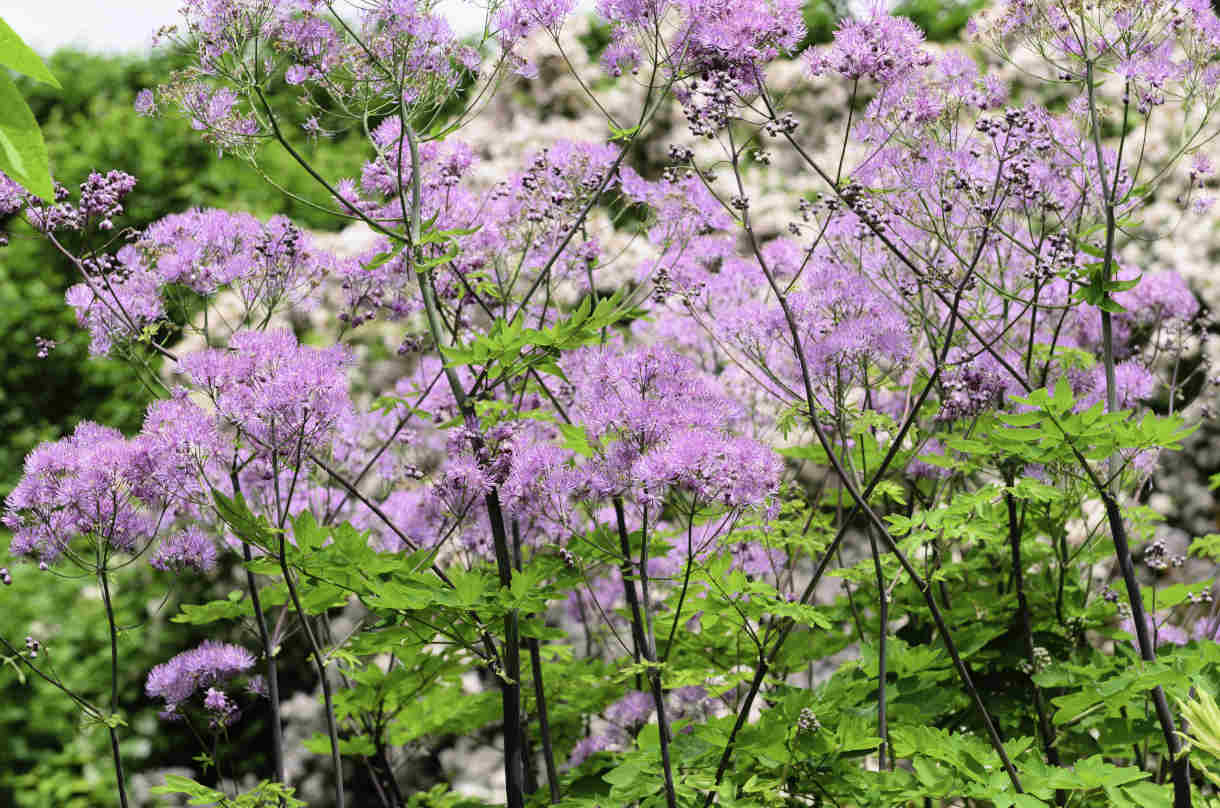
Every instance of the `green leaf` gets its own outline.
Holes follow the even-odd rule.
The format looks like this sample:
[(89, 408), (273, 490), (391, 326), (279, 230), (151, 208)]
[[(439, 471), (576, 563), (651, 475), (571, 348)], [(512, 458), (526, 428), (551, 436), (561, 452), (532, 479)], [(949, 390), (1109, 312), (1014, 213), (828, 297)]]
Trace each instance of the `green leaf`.
[(54, 189), (50, 173), (48, 152), (40, 130), (33, 114), (8, 74), (0, 70), (0, 152), (0, 170), (27, 190), (46, 201), (53, 201)]
[(438, 257), (418, 262), (415, 266), (416, 272), (426, 272), (451, 261), (459, 254), (460, 246), (455, 242), (451, 242), (445, 253)]
[(62, 90), (61, 85), (39, 57), (1, 17), (0, 19), (0, 65), (16, 72)]
[(402, 252), (407, 243), (399, 241), (388, 251), (379, 253), (372, 258), (371, 261), (362, 267), (366, 270), (373, 270), (378, 268), (397, 257)]
[(640, 128), (638, 125), (634, 127), (621, 129), (611, 125), (611, 141), (618, 141), (620, 140), (627, 141), (634, 137)]
[(211, 492), (219, 516), (241, 540), (267, 550), (273, 548), (275, 535), (278, 531), (263, 519), (253, 514), (249, 508), (245, 499), (239, 491), (232, 499), (213, 487)]
[(594, 451), (588, 439), (588, 435), (583, 427), (576, 425), (561, 423), (557, 425), (564, 439), (560, 446), (571, 450), (584, 457), (592, 456)]

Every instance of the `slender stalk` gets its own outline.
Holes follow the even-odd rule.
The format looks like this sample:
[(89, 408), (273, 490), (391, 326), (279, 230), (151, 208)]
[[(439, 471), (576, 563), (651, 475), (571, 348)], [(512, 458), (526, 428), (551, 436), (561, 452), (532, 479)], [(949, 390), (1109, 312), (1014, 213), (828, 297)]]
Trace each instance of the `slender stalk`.
[[(273, 755), (276, 781), (286, 783), (284, 763), (284, 747), (283, 743), (281, 709), (278, 684), (278, 673), (273, 638), (268, 629), (261, 602), (261, 598), (254, 573), (247, 566), (245, 573), (255, 620), (267, 665), (268, 696), (270, 701), (273, 743)], [(230, 479), (235, 497), (240, 492), (240, 484), (235, 467), (230, 472)], [(242, 546), (243, 559), (248, 565), (253, 557), (249, 544), (243, 541)]]
[[(889, 606), (889, 598), (874, 532), (870, 529), (868, 535), (878, 591), (879, 636), (878, 659), (878, 735), (881, 739), (878, 748), (878, 764), (880, 769), (885, 769), (890, 746), (889, 741), (887, 713), (887, 645)], [(890, 768), (893, 769), (893, 759), (890, 755)]]
[(631, 612), (631, 623), (638, 661), (641, 656), (648, 666), (647, 676), (658, 717), (659, 739), (667, 808), (677, 808), (677, 802), (669, 750), (670, 736), (661, 678), (648, 642), (642, 608), (633, 581), (636, 574), (633, 568), (630, 540), (628, 535), (622, 498), (616, 496), (613, 501), (622, 557), (620, 565), (626, 599)]
[[(268, 695), (271, 709), (271, 716), (275, 778), (278, 782), (286, 783), (284, 763), (284, 747), (283, 743), (281, 709), (278, 684), (278, 672), (273, 641), (268, 629), (261, 605), (261, 600), (254, 573), (247, 568), (246, 577), (256, 624), (266, 660), (267, 670)], [(249, 544), (242, 542), (243, 559), (248, 563), (253, 560)]]
[(558, 804), (561, 800), (560, 784), (555, 759), (543, 678), (540, 645), (536, 637), (526, 637), (526, 643), (530, 656), (532, 677), (534, 682), (535, 698), (538, 706), (540, 739), (542, 744), (551, 804)]
[[(1115, 499), (1108, 492), (1102, 495), (1120, 568), (1127, 589), (1140, 655), (1144, 661), (1155, 662), (1155, 647), (1148, 630), (1146, 614), (1129, 547), (1125, 526), (1120, 509)], [(1172, 767), (1172, 778), (1174, 786), (1174, 808), (1190, 808), (1192, 801), (1190, 791), (1189, 758), (1182, 750), (1173, 715), (1162, 688), (1158, 684), (1151, 692), (1155, 712), (1165, 738)]]
[[(504, 671), (500, 677), (504, 723), (506, 801), (509, 808), (524, 808), (524, 774), (521, 735), (520, 696), (519, 613), (514, 608), (505, 615)], [(411, 173), (411, 193), (409, 205), (403, 194), (400, 183), (399, 195), (404, 215), (408, 220), (408, 246), (412, 267), (418, 261), (415, 251), (421, 240), (422, 218), (422, 197), (421, 164), (417, 138), (400, 99), (399, 116), (403, 135), (398, 142), (398, 170), (401, 177), (404, 140), (409, 149)], [(512, 563), (505, 524), (497, 489), (493, 487), (484, 497), (492, 532), (499, 580), (502, 587), (512, 587)], [(470, 433), (472, 447), (477, 457), (484, 448), (475, 414), (455, 369), (446, 365), (443, 371)], [(425, 311), (425, 317), (431, 337), (439, 349), (446, 343), (429, 271), (416, 272)]]
[[(790, 304), (763, 256), (747, 212), (742, 211), (743, 228), (769, 286), (776, 297), (793, 343), (793, 350), (799, 367), (809, 422), (836, 475), (852, 499), (878, 533), (920, 591), (953, 664), (984, 725), (988, 738), (1016, 792), (1024, 793), (1019, 777), (1004, 746), (998, 730), (959, 653), (929, 584), (901, 551), (890, 534), (887, 527), (860, 492), (853, 477), (843, 466), (833, 449), (817, 414), (817, 404), (809, 363), (802, 345), (800, 328)], [(958, 301), (964, 290), (964, 283), (957, 290)], [(953, 321), (957, 321), (955, 305)], [(740, 188), (740, 175), (736, 174)]]
[[(555, 758), (543, 677), (540, 643), (537, 638), (526, 636), (525, 643), (530, 656), (531, 672), (538, 712), (539, 730), (548, 782), (550, 800), (552, 804), (559, 804), (561, 795)], [(523, 560), (521, 535), (518, 522), (514, 519), (512, 523), (512, 532), (515, 567), (519, 572), (522, 568)]]
[[(107, 572), (104, 559), (98, 570), (98, 578), (109, 628), (111, 655), (111, 682), (110, 719), (116, 718), (118, 711), (118, 631), (112, 603)], [(108, 721), (109, 738), (116, 777), (120, 808), (128, 808), (129, 804), (126, 789), (125, 779), (116, 727)]]
[[(1149, 636), (1141, 592), (1136, 577), (1122, 514), (1113, 492), (1118, 458), (1112, 455), (1108, 461), (1108, 479), (1098, 488), (1104, 503), (1117, 558), (1127, 591), (1141, 657), (1145, 661), (1155, 661), (1155, 644)], [(1108, 184), (1100, 137), (1100, 130), (1095, 95), (1094, 66), (1090, 59), (1086, 63), (1086, 81), (1091, 130), (1099, 180), (1101, 185), (1105, 212), (1105, 247), (1101, 277), (1108, 286), (1113, 270), (1116, 229), (1115, 193), (1120, 165), (1115, 166), (1115, 187)], [(1151, 695), (1170, 758), (1174, 791), (1174, 808), (1190, 808), (1192, 801), (1190, 792), (1189, 759), (1182, 751), (1173, 716), (1162, 688), (1158, 685), (1152, 691)], [(1102, 332), (1103, 363), (1106, 382), (1106, 412), (1117, 411), (1117, 394), (1112, 317), (1105, 304), (1110, 300), (1108, 290), (1100, 312)]]
[[(1006, 491), (1005, 496), (1009, 526), (1009, 533), (1014, 585), (1018, 600), (1018, 620), (1020, 624), (1027, 663), (1031, 666), (1031, 677), (1034, 671), (1035, 659), (1032, 631), (1032, 617), (1024, 587), (1024, 572), (1021, 554), (1021, 542), (1022, 532), (1015, 498)], [(1055, 735), (1047, 714), (1041, 689), (1031, 678), (1031, 683), (1034, 704), (1038, 720), (1039, 735), (1042, 741), (1047, 762), (1055, 766), (1062, 765), (1055, 744)], [(1013, 482), (1010, 477), (1008, 484)]]
[(327, 729), (331, 747), (332, 764), (335, 771), (335, 808), (345, 808), (345, 797), (342, 763), (337, 725), (335, 715), (332, 690), (326, 671), (325, 663), (321, 650), (306, 613), (302, 608), (297, 590), (286, 557), (286, 539), (280, 533), (278, 544), (278, 560), (289, 594), (307, 640), (323, 692)]

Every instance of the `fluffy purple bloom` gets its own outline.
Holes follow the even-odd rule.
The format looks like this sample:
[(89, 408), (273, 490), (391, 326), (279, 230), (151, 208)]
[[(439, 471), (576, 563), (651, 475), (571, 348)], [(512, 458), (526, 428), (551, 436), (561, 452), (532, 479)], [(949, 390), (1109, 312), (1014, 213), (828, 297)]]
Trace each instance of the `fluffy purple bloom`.
[(142, 116), (150, 116), (156, 114), (156, 103), (155, 96), (152, 90), (147, 88), (139, 91), (134, 102), (134, 108), (137, 113)]
[(669, 488), (682, 488), (708, 501), (735, 507), (758, 505), (775, 490), (781, 466), (769, 450), (750, 439), (732, 436), (727, 430), (740, 414), (739, 408), (711, 386), (711, 381), (699, 373), (692, 361), (664, 347), (652, 346), (623, 351), (595, 347), (569, 353), (562, 361), (563, 371), (573, 384), (573, 420), (584, 427), (598, 451), (581, 466), (589, 490), (604, 497), (633, 491), (650, 500), (661, 499)]
[(164, 539), (149, 559), (150, 565), (159, 570), (179, 572), (189, 568), (201, 572), (208, 572), (216, 568), (217, 550), (214, 542), (198, 526), (191, 526)]
[(927, 441), (922, 448), (920, 456), (912, 458), (908, 463), (906, 471), (909, 475), (918, 478), (937, 480), (948, 478), (952, 473), (950, 469), (929, 463), (920, 458), (931, 455), (940, 456), (946, 452), (939, 440), (932, 438)]
[(222, 684), (250, 670), (255, 664), (254, 655), (240, 646), (208, 640), (194, 649), (178, 654), (167, 662), (153, 668), (147, 678), (145, 689), (147, 696), (162, 699), (165, 703), (164, 715), (168, 717), (177, 716), (180, 707), (201, 689), (208, 689), (208, 696), (217, 707), (223, 705), (212, 693), (214, 686)]
[(276, 215), (264, 224), (251, 215), (211, 209), (193, 209), (182, 213), (169, 215), (155, 222), (144, 231), (136, 245), (144, 261), (161, 284), (179, 284), (201, 295), (210, 295), (223, 288), (231, 288), (239, 294), (247, 311), (273, 309), (279, 304), (302, 302), (337, 261), (332, 256), (314, 248), (311, 239), (286, 217)]
[(784, 568), (784, 553), (778, 549), (768, 548), (760, 542), (742, 542), (733, 546), (733, 567), (753, 576), (776, 574)]
[(1190, 289), (1182, 275), (1175, 271), (1167, 270), (1144, 274), (1134, 288), (1115, 295), (1115, 300), (1128, 310), (1118, 316), (1124, 319), (1131, 318), (1143, 325), (1157, 324), (1165, 320), (1188, 321), (1196, 316), (1200, 308), (1199, 301)]
[[(1155, 638), (1155, 644), (1157, 648), (1169, 645), (1182, 646), (1187, 644), (1191, 639), (1183, 629), (1168, 622), (1165, 617), (1161, 617), (1159, 622), (1150, 614), (1146, 614), (1145, 618), (1150, 638)], [(1120, 622), (1119, 628), (1132, 636), (1132, 642), (1138, 649), (1138, 641), (1135, 634), (1135, 622), (1129, 617)]]
[(252, 695), (265, 698), (269, 697), (268, 683), (266, 677), (260, 673), (250, 677), (247, 683), (247, 692)]
[(1008, 372), (990, 354), (980, 354), (963, 360), (950, 358), (950, 363), (957, 363), (955, 368), (943, 375), (944, 394), (938, 419), (949, 420), (971, 417), (1000, 404), (1004, 396), (1015, 383)]
[(1206, 616), (1197, 620), (1191, 631), (1191, 638), (1198, 641), (1215, 641), (1220, 640), (1220, 624), (1216, 623), (1211, 617)]
[(833, 73), (850, 80), (867, 79), (883, 83), (891, 82), (918, 68), (932, 64), (932, 57), (922, 48), (924, 37), (922, 31), (907, 18), (875, 14), (867, 20), (847, 20), (840, 25), (830, 46), (808, 52), (807, 67), (813, 76)]
[(696, 494), (703, 500), (730, 506), (759, 505), (774, 491), (782, 466), (777, 456), (768, 448), (748, 438), (731, 438), (699, 429), (676, 433), (663, 445), (641, 458), (634, 470), (648, 488), (679, 487)]
[(208, 487), (202, 482), (205, 473), (223, 454), (230, 444), (219, 435), (215, 416), (190, 400), (186, 389), (176, 388), (170, 398), (153, 402), (147, 410), (139, 439), (150, 460), (149, 484), (166, 500), (187, 502), (208, 498)]
[[(805, 273), (805, 291), (791, 295), (790, 304), (801, 328), (805, 351), (812, 372), (821, 377), (843, 380), (854, 378), (863, 363), (901, 363), (912, 351), (907, 318), (860, 273), (829, 262), (818, 262)], [(779, 323), (780, 311), (774, 308), (770, 314), (772, 332), (784, 334), (788, 325)]]
[(138, 337), (147, 326), (163, 318), (165, 313), (158, 280), (143, 262), (139, 254), (131, 245), (126, 245), (113, 258), (105, 257), (93, 262), (93, 268), (99, 270), (88, 281), (70, 287), (65, 296), (66, 303), (75, 310), (78, 323), (89, 331), (91, 336), (90, 352), (95, 355), (106, 355), (116, 344)]
[(341, 415), (351, 408), (345, 369), (350, 357), (341, 345), (322, 350), (300, 346), (292, 332), (282, 330), (270, 332), (241, 332), (233, 335), (228, 349), (207, 349), (180, 358), (179, 368), (189, 380), (204, 390), (214, 403), (221, 418), (234, 426), (254, 443), (259, 453), (276, 452), (291, 459), (311, 451), (325, 440)]
[(615, 748), (625, 742), (621, 732), (614, 731), (589, 736), (580, 740), (574, 747), (570, 755), (567, 765), (569, 769), (577, 767), (595, 753)]
[[(1157, 389), (1160, 381), (1146, 368), (1137, 361), (1126, 361), (1115, 365), (1116, 407), (1121, 410), (1135, 407), (1138, 402), (1151, 396)], [(1099, 364), (1086, 374), (1081, 374), (1078, 379), (1077, 404), (1075, 408), (1079, 411), (1086, 410), (1097, 403), (1107, 401), (1107, 388), (1104, 366)]]
[(535, 31), (541, 29), (557, 33), (575, 5), (574, 0), (512, 0), (500, 6), (495, 16), (496, 36), (505, 53), (510, 51)]
[(117, 430), (86, 421), (78, 425), (72, 435), (59, 441), (42, 444), (26, 457), (23, 477), (6, 499), (3, 524), (14, 533), (10, 551), (17, 555), (34, 556), (47, 563), (54, 562), (76, 538), (89, 537), (116, 551), (135, 552), (155, 536), (158, 520), (156, 513), (164, 508), (158, 489), (148, 481), (154, 465), (141, 440), (124, 438)]
[(655, 706), (651, 695), (641, 691), (629, 691), (624, 697), (607, 707), (605, 713), (607, 719), (619, 726), (626, 729), (645, 723), (653, 711)]

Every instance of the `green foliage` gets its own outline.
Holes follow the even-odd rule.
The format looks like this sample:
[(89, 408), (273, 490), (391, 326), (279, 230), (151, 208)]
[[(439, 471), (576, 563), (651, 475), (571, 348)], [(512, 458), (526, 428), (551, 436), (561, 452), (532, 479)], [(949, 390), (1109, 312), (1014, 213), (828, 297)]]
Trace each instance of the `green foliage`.
[(60, 84), (38, 56), (30, 49), (4, 20), (0, 18), (0, 111), (0, 170), (31, 192), (46, 201), (52, 200), (54, 192), (51, 180), (47, 150), (38, 123), (5, 68), (60, 89)]
[(241, 793), (234, 797), (181, 776), (170, 774), (165, 776), (165, 784), (151, 789), (152, 794), (176, 794), (186, 796), (188, 805), (211, 806), (218, 808), (271, 808), (276, 805), (285, 808), (298, 808), (307, 804), (294, 797), (292, 788), (279, 783), (263, 781), (250, 790)]
[(590, 296), (583, 298), (574, 311), (554, 325), (544, 329), (526, 328), (523, 314), (509, 321), (499, 318), (485, 335), (479, 335), (466, 344), (441, 348), (449, 366), (478, 365), (485, 368), (490, 379), (512, 378), (536, 369), (562, 376), (554, 360), (563, 352), (600, 341), (606, 328), (639, 316), (639, 310), (625, 305), (626, 291), (619, 290), (609, 297), (601, 299), (593, 307)]
[[(80, 710), (60, 691), (0, 653), (0, 669), (4, 670), (5, 699), (0, 700), (0, 804), (17, 808), (44, 808), (51, 805), (73, 808), (101, 808), (117, 804), (104, 726), (83, 721)], [(43, 649), (38, 661), (57, 674), (65, 685), (95, 704), (105, 704), (109, 694), (108, 628), (95, 585), (28, 566), (14, 570), (13, 584), (2, 591), (4, 615), (0, 628), (6, 638), (28, 633), (40, 641)], [(182, 629), (167, 630), (159, 618), (163, 605), (146, 597), (147, 590), (165, 586), (148, 567), (132, 567), (117, 573), (113, 582), (118, 619), (133, 630), (120, 633), (120, 652), (126, 662), (120, 672), (120, 712), (133, 734), (121, 745), (125, 758), (138, 768), (158, 766), (173, 758), (177, 736), (157, 735), (156, 708), (143, 697), (143, 674), (180, 649)]]

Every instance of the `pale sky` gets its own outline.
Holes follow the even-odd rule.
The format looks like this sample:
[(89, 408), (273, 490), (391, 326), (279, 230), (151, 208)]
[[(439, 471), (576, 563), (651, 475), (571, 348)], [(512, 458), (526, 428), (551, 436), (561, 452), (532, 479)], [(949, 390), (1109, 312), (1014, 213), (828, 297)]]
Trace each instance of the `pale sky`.
[[(161, 26), (178, 22), (179, 0), (0, 0), (0, 16), (29, 44), (43, 54), (63, 45), (74, 45), (97, 51), (137, 51), (147, 49), (154, 31)], [(482, 25), (483, 11), (474, 4), (451, 0), (447, 4), (454, 9), (448, 14), (451, 24), (458, 33), (466, 33)]]

